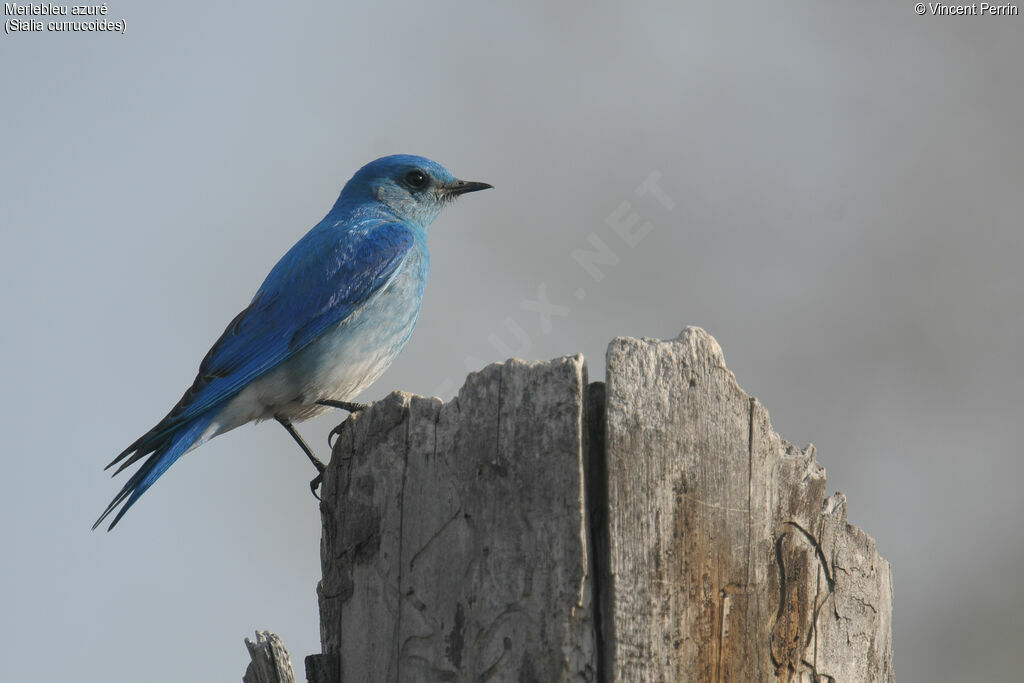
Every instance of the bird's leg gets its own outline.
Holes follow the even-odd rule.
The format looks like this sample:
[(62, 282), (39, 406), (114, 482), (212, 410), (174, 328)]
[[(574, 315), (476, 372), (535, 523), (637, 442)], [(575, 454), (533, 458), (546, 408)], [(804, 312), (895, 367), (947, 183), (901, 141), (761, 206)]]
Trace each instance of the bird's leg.
[(323, 473), (326, 468), (324, 464), (314, 455), (311, 449), (305, 442), (294, 427), (289, 419), (277, 414), (275, 418), (286, 430), (294, 439), (318, 471), (318, 475), (310, 482), (310, 488), (314, 497), (320, 500), (317, 490), (322, 482)]
[(345, 410), (350, 413), (354, 413), (365, 409), (367, 406), (363, 404), (345, 401), (341, 401), (329, 399), (316, 400), (316, 403), (323, 406), (337, 408)]
[[(334, 400), (330, 399), (317, 400), (316, 403), (324, 406), (342, 409), (347, 411), (351, 414), (366, 409), (367, 405), (351, 402)], [(339, 435), (344, 423), (341, 423), (331, 430), (328, 436), (328, 444), (330, 448), (334, 447), (333, 441)]]

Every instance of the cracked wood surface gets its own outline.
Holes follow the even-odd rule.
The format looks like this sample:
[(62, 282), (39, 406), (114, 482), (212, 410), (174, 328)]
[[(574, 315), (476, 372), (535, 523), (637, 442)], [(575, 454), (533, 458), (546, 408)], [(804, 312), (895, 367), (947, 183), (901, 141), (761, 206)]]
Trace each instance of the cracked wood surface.
[(615, 339), (608, 349), (605, 447), (608, 475), (608, 560), (612, 587), (601, 596), (607, 678), (616, 681), (892, 681), (892, 590), (890, 568), (866, 533), (846, 522), (845, 499), (840, 493), (825, 500), (825, 471), (815, 460), (815, 448), (796, 449), (773, 432), (766, 409), (742, 391), (726, 366), (717, 342), (699, 328), (688, 328), (674, 341)]
[(341, 681), (594, 681), (596, 660), (590, 599), (584, 491), (584, 401), (587, 374), (580, 355), (542, 363), (509, 362), (472, 374), (452, 402), (396, 393), (351, 417), (342, 429), (323, 481), (323, 535), (321, 551), (324, 577), (319, 588), (323, 653), (338, 656)]
[(608, 349), (607, 384), (586, 384), (586, 369), (579, 355), (544, 363), (509, 362), (472, 374), (452, 402), (395, 393), (349, 419), (343, 426), (323, 483), (320, 601), (322, 654), (306, 658), (310, 683), (366, 681), (788, 681), (892, 681), (892, 589), (890, 568), (866, 533), (847, 523), (843, 494), (825, 498), (825, 474), (811, 446), (798, 450), (774, 433), (765, 408), (739, 388), (715, 340), (699, 328), (688, 328), (674, 341), (615, 339)]

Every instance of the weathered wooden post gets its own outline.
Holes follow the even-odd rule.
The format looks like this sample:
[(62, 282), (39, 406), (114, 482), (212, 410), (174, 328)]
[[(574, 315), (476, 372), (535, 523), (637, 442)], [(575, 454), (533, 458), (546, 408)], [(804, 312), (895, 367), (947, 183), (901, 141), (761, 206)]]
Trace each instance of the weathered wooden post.
[(323, 652), (340, 657), (341, 681), (454, 680), (505, 679), (513, 672), (524, 680), (594, 679), (596, 668), (584, 487), (584, 398), (587, 384), (583, 358), (577, 355), (546, 363), (507, 362), (471, 375), (457, 397), (449, 402), (396, 393), (350, 419), (339, 436), (323, 485), (323, 580), (319, 588)]
[(825, 496), (825, 477), (812, 448), (796, 449), (773, 432), (763, 407), (739, 388), (714, 339), (698, 328), (689, 328), (673, 341), (617, 339), (608, 347), (607, 384), (588, 384), (585, 365), (579, 355), (538, 364), (512, 360), (471, 375), (457, 397), (449, 402), (396, 393), (349, 419), (341, 431), (323, 485), (322, 579), (320, 591), (322, 653), (306, 659), (309, 683), (376, 681), (892, 681), (891, 570), (868, 536), (846, 522), (843, 495)]
[(825, 499), (825, 474), (811, 445), (801, 451), (780, 438), (771, 428), (766, 409), (740, 389), (715, 340), (702, 330), (690, 327), (675, 341), (615, 339), (608, 350), (606, 413), (609, 567), (613, 580), (601, 597), (609, 639), (605, 661), (609, 681), (889, 681), (893, 679), (891, 636), (892, 592), (890, 568), (868, 536), (846, 522), (845, 499), (840, 493)]

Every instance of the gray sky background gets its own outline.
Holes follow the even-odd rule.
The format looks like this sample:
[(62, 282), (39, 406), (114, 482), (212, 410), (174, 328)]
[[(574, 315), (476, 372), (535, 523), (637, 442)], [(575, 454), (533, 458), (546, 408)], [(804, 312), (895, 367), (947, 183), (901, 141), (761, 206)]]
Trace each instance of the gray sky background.
[[(297, 663), (318, 649), (319, 515), (306, 486), (313, 471), (277, 425), (248, 426), (212, 441), (174, 466), (109, 535), (88, 528), (119, 486), (101, 467), (164, 414), (193, 379), (199, 360), (283, 252), (327, 211), (342, 185), (362, 163), (395, 151), (427, 155), (462, 177), (496, 185), (449, 208), (431, 230), (433, 269), (418, 329), (402, 357), (363, 398), (378, 399), (394, 389), (451, 395), (469, 369), (513, 354), (540, 360), (581, 351), (599, 379), (606, 345), (614, 335), (673, 337), (689, 323), (715, 335), (741, 385), (768, 406), (776, 430), (793, 443), (815, 443), (832, 489), (848, 494), (850, 520), (868, 531), (894, 567), (896, 670), (900, 681), (1016, 680), (1024, 625), (1022, 450), (1020, 443), (1024, 267), (1024, 17), (917, 17), (909, 0), (852, 3), (455, 3), (111, 3), (108, 17), (126, 19), (127, 35), (32, 33), (0, 36), (0, 157), (3, 473), (0, 477), (0, 651), (9, 680), (154, 681), (239, 680), (248, 658), (241, 640), (260, 627), (280, 632)], [(569, 256), (594, 234), (622, 259), (597, 282)], [(626, 201), (653, 229), (631, 248), (608, 227), (607, 218)], [(569, 308), (547, 331), (523, 304), (543, 286), (550, 301)], [(655, 171), (675, 206), (670, 210), (633, 190)], [(325, 455), (332, 415), (299, 427)]]

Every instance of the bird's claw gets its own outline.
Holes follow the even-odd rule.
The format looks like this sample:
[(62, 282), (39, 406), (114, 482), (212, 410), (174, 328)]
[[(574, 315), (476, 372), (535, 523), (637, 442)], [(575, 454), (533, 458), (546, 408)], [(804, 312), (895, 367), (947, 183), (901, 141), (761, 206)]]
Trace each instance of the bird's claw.
[(327, 441), (330, 448), (333, 450), (336, 441), (338, 437), (343, 429), (345, 422), (342, 422), (335, 427), (329, 432)]
[[(322, 400), (317, 402), (322, 405), (343, 409), (348, 411), (350, 415), (360, 411), (365, 410), (368, 406), (364, 404), (327, 400)], [(327, 439), (329, 447), (333, 449), (337, 439), (344, 427), (344, 425), (348, 418), (339, 424), (330, 431)]]
[(317, 493), (317, 489), (321, 486), (323, 478), (323, 473), (321, 472), (315, 477), (310, 481), (310, 488), (313, 495), (318, 501), (322, 500), (321, 496)]

